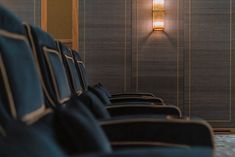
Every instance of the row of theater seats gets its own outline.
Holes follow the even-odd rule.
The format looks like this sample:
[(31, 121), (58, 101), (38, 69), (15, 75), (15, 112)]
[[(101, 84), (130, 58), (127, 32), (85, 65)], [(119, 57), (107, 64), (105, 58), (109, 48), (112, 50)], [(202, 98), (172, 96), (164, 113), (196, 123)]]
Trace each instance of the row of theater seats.
[(32, 156), (36, 157), (53, 156), (58, 157), (69, 156), (100, 157), (98, 156), (123, 157), (177, 157), (182, 156), (195, 157), (193, 156), (209, 157), (213, 156), (214, 145), (212, 129), (205, 121), (197, 119), (190, 120), (182, 116), (180, 110), (176, 107), (164, 104), (163, 100), (147, 93), (135, 93), (110, 95), (108, 91), (100, 84), (91, 87), (87, 81), (86, 70), (82, 62), (78, 52), (74, 51), (57, 41), (47, 33), (36, 27), (25, 24), (5, 8), (0, 5), (0, 84), (1, 88), (0, 99), (0, 118), (1, 126), (0, 131), (1, 135), (0, 142), (0, 156)]

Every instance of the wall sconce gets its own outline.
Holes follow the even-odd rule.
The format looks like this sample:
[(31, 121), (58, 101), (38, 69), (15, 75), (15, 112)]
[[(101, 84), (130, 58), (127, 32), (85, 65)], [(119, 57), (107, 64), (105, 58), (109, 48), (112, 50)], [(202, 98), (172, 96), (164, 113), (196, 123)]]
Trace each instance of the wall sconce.
[(164, 1), (166, 0), (153, 0), (153, 30), (159, 31), (163, 31), (165, 27), (164, 19), (165, 17), (165, 5)]

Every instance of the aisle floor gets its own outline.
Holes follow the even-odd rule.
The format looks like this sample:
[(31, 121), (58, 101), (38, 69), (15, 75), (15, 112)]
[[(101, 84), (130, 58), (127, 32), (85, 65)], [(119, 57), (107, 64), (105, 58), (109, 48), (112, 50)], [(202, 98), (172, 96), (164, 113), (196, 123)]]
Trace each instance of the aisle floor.
[(235, 157), (235, 135), (217, 135), (215, 136), (216, 150), (215, 157)]

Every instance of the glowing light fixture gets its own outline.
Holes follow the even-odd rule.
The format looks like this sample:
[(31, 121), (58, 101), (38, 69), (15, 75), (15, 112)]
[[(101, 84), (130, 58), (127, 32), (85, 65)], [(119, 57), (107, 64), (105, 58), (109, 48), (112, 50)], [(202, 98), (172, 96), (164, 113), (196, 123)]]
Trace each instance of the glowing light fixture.
[(164, 1), (166, 0), (153, 0), (153, 30), (156, 30), (163, 31), (165, 27), (164, 19), (165, 15), (165, 5)]

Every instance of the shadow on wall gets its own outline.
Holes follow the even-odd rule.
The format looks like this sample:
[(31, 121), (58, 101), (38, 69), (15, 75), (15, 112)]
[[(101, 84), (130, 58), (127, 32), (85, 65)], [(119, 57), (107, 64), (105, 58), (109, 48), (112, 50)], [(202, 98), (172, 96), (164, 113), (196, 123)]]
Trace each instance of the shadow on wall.
[(165, 31), (155, 31), (148, 29), (149, 32), (143, 29), (141, 35), (145, 34), (139, 40), (139, 63), (138, 61), (139, 69), (139, 91), (153, 92), (160, 97), (164, 98), (170, 104), (177, 104), (176, 100), (177, 92), (177, 66), (176, 68), (177, 62), (177, 43), (175, 35), (176, 35), (173, 27), (167, 24)]
[(153, 46), (154, 47), (163, 47), (168, 46), (172, 48), (176, 48), (177, 44), (177, 42), (173, 39), (175, 38), (172, 38), (170, 34), (169, 34), (165, 31), (152, 31), (144, 37), (141, 42), (143, 47), (142, 48)]

